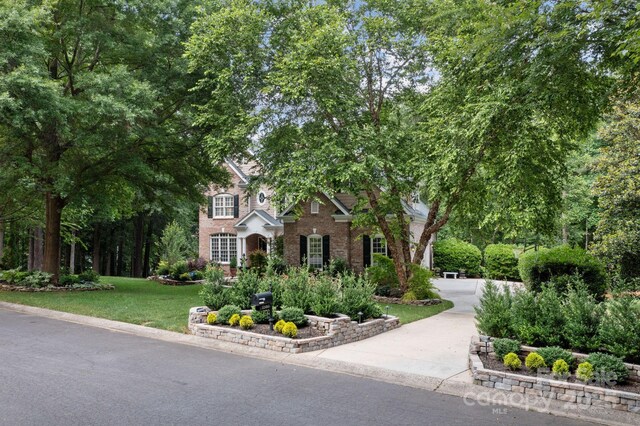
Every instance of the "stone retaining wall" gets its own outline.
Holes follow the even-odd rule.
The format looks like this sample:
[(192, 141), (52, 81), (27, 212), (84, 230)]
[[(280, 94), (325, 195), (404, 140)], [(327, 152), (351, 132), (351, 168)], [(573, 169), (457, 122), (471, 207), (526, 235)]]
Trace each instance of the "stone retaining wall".
[[(396, 328), (400, 326), (399, 319), (391, 315), (387, 318), (381, 318), (367, 321), (361, 324), (353, 321), (347, 316), (341, 314), (335, 318), (327, 318), (307, 315), (309, 326), (326, 334), (325, 336), (302, 339), (293, 339), (282, 336), (271, 336), (233, 328), (229, 328), (206, 324), (206, 318), (210, 310), (205, 307), (195, 307), (190, 309), (188, 327), (192, 334), (199, 336), (237, 343), (281, 352), (298, 353), (324, 349), (343, 344), (362, 340)], [(243, 311), (243, 314), (248, 314), (252, 311)]]
[[(568, 408), (575, 408), (582, 409), (590, 407), (599, 407), (635, 413), (640, 415), (640, 394), (631, 393), (578, 383), (571, 383), (544, 376), (535, 377), (521, 375), (514, 373), (485, 369), (479, 353), (485, 356), (492, 356), (493, 349), (490, 342), (479, 342), (475, 340), (471, 343), (469, 359), (469, 366), (473, 374), (474, 384), (490, 388), (517, 393), (536, 398), (544, 398), (564, 402)], [(637, 378), (640, 371), (640, 366), (633, 365), (631, 371), (636, 373)], [(535, 351), (536, 348), (526, 347), (522, 350)], [(585, 356), (585, 354), (575, 354)]]
[(401, 304), (405, 305), (426, 306), (436, 305), (442, 303), (442, 299), (434, 299), (412, 300), (404, 300), (401, 298), (388, 297), (380, 296), (373, 296), (373, 299), (380, 303), (385, 304)]

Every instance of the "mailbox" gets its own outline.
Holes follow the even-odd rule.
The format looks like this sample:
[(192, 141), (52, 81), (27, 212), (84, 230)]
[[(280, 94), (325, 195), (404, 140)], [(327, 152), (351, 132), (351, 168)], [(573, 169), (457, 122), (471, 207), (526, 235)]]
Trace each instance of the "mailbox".
[(272, 292), (264, 292), (262, 293), (258, 293), (253, 295), (251, 301), (251, 305), (257, 310), (266, 310), (271, 308), (273, 298), (272, 296)]

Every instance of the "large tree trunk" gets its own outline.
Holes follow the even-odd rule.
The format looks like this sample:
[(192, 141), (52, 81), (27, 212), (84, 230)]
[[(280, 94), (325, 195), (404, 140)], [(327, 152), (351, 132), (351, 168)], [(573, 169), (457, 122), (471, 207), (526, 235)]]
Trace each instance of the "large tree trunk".
[(144, 216), (140, 213), (136, 218), (134, 222), (134, 246), (132, 254), (132, 268), (131, 272), (133, 277), (142, 277), (143, 261), (142, 262), (143, 256), (144, 228)]
[(150, 269), (150, 258), (152, 241), (153, 231), (153, 221), (149, 220), (146, 234), (144, 250), (143, 277), (147, 277), (149, 273)]
[(117, 250), (116, 274), (118, 276), (122, 276), (123, 272), (124, 262), (124, 252), (123, 254), (124, 246), (124, 235), (120, 232)]
[(75, 271), (75, 261), (76, 243), (75, 241), (76, 231), (72, 231), (72, 240), (70, 244), (69, 255), (69, 273), (74, 275)]
[(58, 283), (60, 272), (60, 245), (61, 217), (64, 206), (64, 200), (58, 195), (54, 195), (49, 192), (45, 194), (45, 205), (46, 221), (44, 245), (44, 260), (42, 270), (53, 275), (52, 280), (54, 284)]
[(100, 272), (100, 261), (101, 253), (100, 246), (101, 248), (100, 241), (100, 224), (96, 224), (94, 227), (93, 240), (92, 264), (93, 271), (99, 274)]
[(44, 251), (43, 242), (43, 232), (42, 228), (38, 227), (34, 229), (33, 240), (33, 266), (32, 264), (34, 270), (42, 270), (43, 264)]

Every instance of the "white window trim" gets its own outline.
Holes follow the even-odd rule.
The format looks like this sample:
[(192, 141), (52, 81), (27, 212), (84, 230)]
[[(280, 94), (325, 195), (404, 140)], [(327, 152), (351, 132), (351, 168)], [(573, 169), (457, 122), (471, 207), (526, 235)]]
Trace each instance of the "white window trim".
[(311, 214), (319, 214), (319, 202), (315, 200), (311, 201), (311, 206), (310, 208)]
[[(238, 239), (236, 234), (223, 233), (210, 234), (210, 249), (209, 254), (210, 260), (223, 265), (229, 265), (231, 258), (235, 257), (237, 258)], [(220, 260), (222, 252), (220, 249), (220, 243), (222, 239), (226, 240), (227, 251), (229, 260), (225, 261)], [(217, 237), (219, 246), (218, 251), (220, 254), (219, 259), (214, 259), (213, 252), (214, 238)], [(234, 246), (232, 250), (232, 241)]]
[(378, 254), (382, 254), (386, 256), (387, 254), (388, 247), (386, 239), (383, 235), (377, 234), (378, 235), (371, 236), (370, 251), (371, 266), (375, 265), (375, 261), (374, 254), (376, 254), (374, 251), (374, 240), (376, 239), (380, 239), (384, 240), (384, 244), (385, 252), (383, 253), (376, 253)]
[[(259, 205), (263, 206), (262, 205), (266, 204), (267, 199), (266, 195), (264, 191), (260, 191), (256, 197), (256, 200), (258, 204)], [(261, 203), (260, 198), (261, 195), (264, 196), (264, 200)]]
[[(322, 270), (324, 265), (323, 264), (324, 255), (323, 250), (323, 239), (322, 235), (317, 234), (307, 235), (307, 264), (311, 267), (318, 270)], [(312, 239), (319, 240), (320, 244), (320, 254), (319, 258), (320, 260), (319, 264), (311, 262), (311, 245)]]
[[(234, 195), (226, 193), (218, 194), (213, 197), (212, 206), (213, 212), (213, 218), (217, 219), (224, 218), (234, 218)], [(221, 205), (217, 206), (216, 204), (217, 200), (221, 200)], [(219, 209), (221, 209), (222, 214), (217, 214)], [(230, 200), (230, 204), (226, 201)]]

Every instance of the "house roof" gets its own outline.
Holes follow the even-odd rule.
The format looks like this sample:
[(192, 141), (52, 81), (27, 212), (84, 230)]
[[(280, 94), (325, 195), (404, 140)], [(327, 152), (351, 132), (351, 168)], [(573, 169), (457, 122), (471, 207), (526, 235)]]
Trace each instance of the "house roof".
[(282, 226), (282, 223), (276, 219), (272, 217), (269, 213), (264, 210), (260, 209), (255, 209), (250, 212), (237, 222), (233, 227), (240, 227), (247, 226), (246, 223), (248, 220), (254, 216), (257, 216), (265, 222), (264, 226), (277, 227)]
[(249, 182), (249, 178), (243, 171), (239, 165), (235, 163), (232, 159), (227, 157), (225, 160), (229, 166), (240, 178), (243, 182), (243, 183), (247, 183)]
[[(350, 210), (340, 200), (335, 197), (330, 197), (327, 193), (323, 192), (323, 195), (331, 201), (337, 208), (336, 214), (343, 215), (350, 215)], [(297, 203), (291, 203), (279, 216), (279, 217), (287, 215), (294, 208)]]

